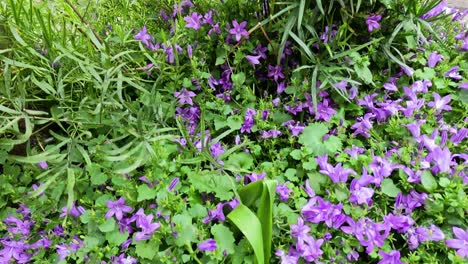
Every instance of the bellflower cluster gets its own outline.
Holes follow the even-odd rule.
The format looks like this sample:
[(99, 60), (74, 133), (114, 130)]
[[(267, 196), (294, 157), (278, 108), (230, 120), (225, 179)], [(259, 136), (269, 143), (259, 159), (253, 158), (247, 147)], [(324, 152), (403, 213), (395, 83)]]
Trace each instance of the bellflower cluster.
[(384, 242), (388, 235), (390, 230), (385, 224), (381, 223), (375, 223), (370, 219), (366, 217), (364, 218), (360, 218), (357, 222), (352, 219), (348, 217), (346, 221), (348, 225), (346, 226), (342, 226), (341, 230), (347, 234), (354, 235), (363, 247), (366, 247), (366, 253), (369, 253), (373, 251), (376, 246), (378, 248), (383, 246)]
[(217, 204), (216, 209), (209, 210), (208, 212), (208, 216), (203, 219), (202, 222), (206, 224), (207, 223), (216, 220), (223, 222), (225, 221), (225, 216), (223, 211), (225, 206), (227, 205), (231, 210), (235, 209), (239, 204), (239, 202), (236, 197), (234, 199), (228, 202), (221, 202)]
[(335, 167), (328, 163), (328, 155), (323, 155), (325, 156), (320, 156), (316, 158), (318, 164), (320, 168), (319, 172), (328, 176), (329, 176), (333, 183), (340, 183), (338, 182), (346, 183), (349, 176), (351, 174), (357, 175), (355, 171), (351, 169), (347, 168), (342, 168), (342, 163), (338, 163)]
[(368, 27), (368, 31), (371, 32), (375, 30), (380, 28), (380, 26), (379, 22), (382, 18), (382, 15), (374, 14), (366, 18), (366, 23)]
[(251, 133), (251, 128), (253, 127), (254, 123), (254, 118), (256, 114), (256, 112), (254, 109), (248, 108), (244, 116), (244, 122), (241, 127), (240, 129), (241, 133)]
[(71, 207), (69, 211), (67, 207), (67, 206), (62, 207), (61, 209), (62, 213), (59, 217), (62, 218), (68, 215), (70, 215), (76, 218), (78, 217), (85, 212), (85, 209), (81, 206), (76, 206), (74, 200)]
[(317, 224), (323, 222), (330, 228), (332, 227), (336, 229), (340, 227), (348, 217), (341, 212), (342, 208), (342, 204), (334, 205), (318, 196), (309, 200), (306, 205), (303, 206), (301, 212), (305, 220)]

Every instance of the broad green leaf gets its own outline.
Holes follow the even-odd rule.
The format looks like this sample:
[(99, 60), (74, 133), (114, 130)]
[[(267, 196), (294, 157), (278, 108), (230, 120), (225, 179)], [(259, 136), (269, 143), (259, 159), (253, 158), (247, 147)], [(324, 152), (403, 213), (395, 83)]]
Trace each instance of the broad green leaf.
[(393, 183), (392, 179), (388, 178), (387, 178), (383, 180), (381, 184), (381, 189), (383, 193), (390, 197), (395, 197), (399, 194), (397, 193), (401, 193), (401, 190)]
[(138, 193), (137, 201), (139, 202), (145, 200), (151, 200), (155, 198), (157, 194), (158, 193), (156, 189), (149, 188), (147, 184), (144, 184), (139, 186), (137, 191)]
[(261, 181), (258, 181), (250, 183), (249, 184), (239, 189), (238, 192), (240, 198), (243, 204), (249, 207), (255, 204), (256, 201), (261, 197), (263, 189), (263, 182)]
[(327, 149), (328, 154), (330, 155), (334, 154), (339, 151), (342, 150), (342, 144), (341, 139), (335, 136), (330, 136), (329, 138), (325, 140), (324, 144), (326, 149)]
[(189, 178), (188, 179), (194, 188), (200, 192), (214, 193), (216, 197), (222, 200), (228, 200), (234, 197), (234, 195), (232, 192), (232, 184), (230, 179), (228, 175), (219, 173), (215, 171), (203, 171), (198, 173), (193, 172), (189, 174)]
[(173, 221), (176, 225), (180, 231), (177, 236), (175, 240), (175, 244), (180, 247), (185, 245), (188, 241), (194, 241), (196, 238), (196, 229), (192, 224), (192, 217), (186, 213), (180, 215), (176, 215), (173, 217)]
[(229, 254), (233, 254), (235, 251), (235, 240), (233, 234), (230, 230), (230, 229), (221, 224), (217, 224), (211, 227), (211, 232), (214, 236), (214, 240), (216, 240), (218, 248), (222, 251), (227, 250), (225, 251)]
[(239, 152), (241, 153), (236, 153), (229, 156), (228, 160), (224, 163), (226, 163), (226, 167), (230, 167), (242, 169), (250, 169), (253, 165), (253, 159), (251, 155), (247, 153), (243, 152)]
[(114, 218), (107, 218), (105, 222), (99, 225), (99, 229), (100, 231), (105, 233), (109, 232), (114, 231), (114, 230), (116, 226), (116, 220), (115, 222)]
[(149, 242), (139, 241), (141, 242), (137, 242), (135, 246), (135, 252), (138, 257), (146, 259), (152, 260), (158, 251), (159, 245), (151, 241)]
[(106, 233), (106, 238), (110, 245), (119, 246), (128, 239), (129, 235), (130, 234), (126, 231), (123, 233), (122, 233), (118, 230), (117, 230), (110, 232)]
[(421, 176), (421, 182), (423, 186), (426, 190), (430, 192), (436, 189), (437, 187), (437, 183), (434, 177), (430, 171), (424, 170)]
[(235, 87), (240, 87), (245, 82), (246, 78), (245, 73), (241, 72), (240, 73), (234, 74), (231, 75), (231, 78)]
[(258, 264), (264, 264), (264, 252), (262, 230), (261, 223), (257, 217), (249, 208), (242, 204), (239, 204), (236, 208), (227, 215), (227, 217), (244, 235), (249, 242), (253, 250)]

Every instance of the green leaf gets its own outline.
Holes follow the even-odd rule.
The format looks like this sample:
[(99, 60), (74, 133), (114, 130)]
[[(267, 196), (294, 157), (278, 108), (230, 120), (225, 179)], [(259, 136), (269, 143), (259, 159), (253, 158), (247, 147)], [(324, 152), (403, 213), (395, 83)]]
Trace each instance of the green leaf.
[(290, 155), (291, 157), (296, 160), (301, 160), (302, 158), (302, 153), (300, 149), (296, 149), (294, 150), (290, 153)]
[(247, 153), (243, 152), (239, 152), (241, 153), (237, 153), (230, 155), (226, 163), (225, 167), (231, 167), (239, 169), (250, 169), (253, 165), (253, 159), (251, 155)]
[(156, 189), (152, 189), (145, 184), (141, 185), (140, 185), (137, 190), (138, 194), (137, 201), (139, 202), (145, 200), (151, 200), (155, 198), (157, 194), (157, 190)]
[(427, 67), (425, 67), (424, 70), (419, 69), (414, 72), (415, 78), (423, 80), (431, 80), (435, 77), (436, 73), (434, 69)]
[(158, 246), (154, 244), (156, 243), (147, 242), (139, 241), (141, 242), (137, 242), (135, 246), (135, 252), (138, 257), (147, 259), (152, 260), (158, 251)]
[(330, 136), (324, 143), (326, 149), (329, 155), (330, 155), (334, 154), (340, 150), (342, 150), (342, 144), (341, 139), (335, 136)]
[(232, 212), (227, 215), (227, 217), (244, 235), (249, 242), (253, 250), (258, 264), (264, 264), (264, 253), (262, 232), (262, 228), (259, 220), (257, 217), (249, 208), (242, 204), (239, 204)]
[(383, 193), (390, 197), (395, 197), (399, 194), (397, 193), (401, 193), (401, 190), (393, 183), (392, 179), (388, 178), (387, 178), (383, 180), (381, 184), (381, 189)]
[(288, 168), (285, 172), (285, 174), (284, 174), (287, 179), (291, 181), (295, 181), (297, 178), (297, 170), (292, 168)]
[(230, 179), (228, 175), (219, 173), (215, 171), (202, 171), (197, 173), (195, 172), (190, 172), (188, 179), (194, 188), (200, 192), (214, 193), (216, 197), (222, 200), (227, 200), (232, 199), (234, 195), (231, 190), (232, 190), (232, 184)]
[(322, 123), (312, 123), (307, 126), (303, 131), (299, 137), (299, 143), (303, 144), (307, 148), (311, 150), (315, 155), (322, 155), (327, 153), (327, 151), (322, 140), (323, 136), (328, 132), (327, 126)]
[(91, 182), (94, 185), (99, 185), (104, 184), (107, 180), (107, 175), (101, 172), (101, 170), (97, 164), (91, 164), (91, 165), (86, 167), (86, 169), (88, 172), (90, 176)]
[(106, 233), (106, 238), (110, 245), (119, 246), (128, 239), (129, 235), (130, 234), (126, 231), (125, 233), (120, 233), (120, 231), (118, 230), (114, 230), (116, 231)]
[(436, 189), (437, 185), (437, 183), (431, 172), (426, 170), (425, 172), (424, 170), (421, 176), (421, 182), (423, 186), (426, 190), (430, 192)]
[(197, 217), (201, 218), (206, 216), (207, 215), (207, 211), (206, 207), (205, 207), (200, 204), (194, 204), (196, 205), (192, 205), (192, 206), (189, 210), (190, 215), (194, 216), (192, 217)]
[(217, 224), (211, 227), (211, 232), (214, 236), (214, 240), (216, 240), (218, 248), (222, 251), (226, 250), (227, 254), (231, 254), (235, 252), (235, 240), (232, 232), (228, 228), (221, 224)]
[(173, 221), (176, 225), (178, 229), (178, 235), (175, 240), (175, 244), (180, 247), (185, 245), (188, 241), (194, 241), (196, 238), (196, 229), (192, 224), (192, 217), (185, 212), (184, 214), (176, 215), (173, 217)]
[(275, 195), (276, 185), (276, 180), (262, 180), (263, 185), (263, 189), (262, 194), (259, 205), (257, 214), (260, 221), (262, 227), (262, 231), (264, 247), (264, 253), (265, 263), (269, 263), (270, 260), (271, 250), (273, 218), (273, 203)]
[(105, 222), (98, 226), (98, 227), (100, 231), (105, 233), (110, 232), (114, 230), (116, 225), (115, 225), (116, 223), (114, 219), (115, 218), (107, 218)]
[(235, 87), (240, 87), (245, 82), (246, 78), (245, 73), (241, 72), (240, 73), (234, 74), (231, 75), (231, 78)]

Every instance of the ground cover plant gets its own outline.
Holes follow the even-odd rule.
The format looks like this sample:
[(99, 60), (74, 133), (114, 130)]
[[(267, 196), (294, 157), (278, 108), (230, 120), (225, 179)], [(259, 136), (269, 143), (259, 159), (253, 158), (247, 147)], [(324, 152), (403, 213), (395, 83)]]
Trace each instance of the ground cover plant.
[(0, 5), (0, 263), (466, 263), (468, 258), (467, 187), (468, 34), (463, 19), (467, 12), (448, 8), (445, 1), (385, 0), (195, 1), (47, 1), (7, 0)]

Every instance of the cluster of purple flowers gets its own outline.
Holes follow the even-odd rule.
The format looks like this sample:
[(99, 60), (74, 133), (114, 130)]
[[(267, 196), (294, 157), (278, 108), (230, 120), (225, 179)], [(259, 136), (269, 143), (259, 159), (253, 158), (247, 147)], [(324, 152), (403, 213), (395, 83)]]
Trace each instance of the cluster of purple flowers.
[[(113, 216), (118, 220), (119, 228), (121, 233), (124, 233), (126, 231), (130, 234), (134, 233), (134, 229), (131, 224), (135, 222), (135, 226), (139, 229), (135, 234), (135, 241), (139, 241), (146, 240), (150, 239), (153, 233), (161, 226), (160, 223), (153, 222), (154, 215), (152, 214), (146, 215), (141, 207), (135, 214), (130, 217), (126, 217), (127, 214), (132, 212), (133, 208), (125, 204), (125, 200), (122, 196), (116, 201), (107, 201), (106, 203), (109, 209), (104, 218), (109, 218)], [(123, 242), (127, 247), (130, 241), (131, 242), (131, 238), (129, 241)]]
[(217, 220), (220, 222), (224, 222), (225, 220), (224, 209), (226, 205), (232, 210), (236, 208), (239, 204), (239, 202), (236, 197), (232, 200), (227, 202), (221, 202), (217, 204), (216, 209), (209, 210), (208, 212), (208, 216), (203, 219), (203, 223), (206, 223), (211, 222)]

